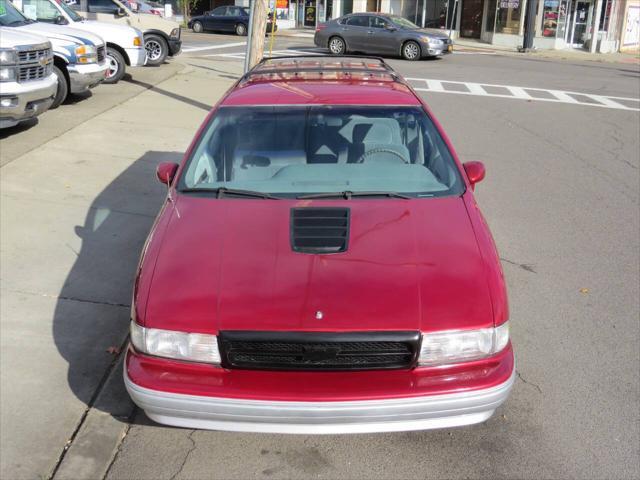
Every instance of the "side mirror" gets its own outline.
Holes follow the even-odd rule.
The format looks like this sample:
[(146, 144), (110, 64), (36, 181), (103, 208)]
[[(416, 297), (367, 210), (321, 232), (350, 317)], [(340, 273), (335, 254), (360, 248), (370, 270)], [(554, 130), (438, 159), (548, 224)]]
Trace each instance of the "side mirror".
[(471, 161), (463, 164), (463, 166), (472, 189), (474, 189), (475, 184), (483, 180), (485, 176), (486, 171), (483, 163), (476, 161)]
[(54, 21), (55, 24), (60, 25), (64, 25), (68, 24), (67, 20), (62, 16), (57, 16)]
[(120, 7), (118, 7), (115, 12), (115, 17), (118, 18), (122, 17), (127, 16), (127, 14), (124, 8)]
[(390, 24), (386, 24), (385, 27), (385, 29), (392, 32), (397, 30), (397, 27), (394, 26)]
[(176, 173), (178, 168), (178, 164), (171, 162), (163, 162), (158, 165), (156, 172), (157, 177), (160, 182), (167, 185), (171, 185)]

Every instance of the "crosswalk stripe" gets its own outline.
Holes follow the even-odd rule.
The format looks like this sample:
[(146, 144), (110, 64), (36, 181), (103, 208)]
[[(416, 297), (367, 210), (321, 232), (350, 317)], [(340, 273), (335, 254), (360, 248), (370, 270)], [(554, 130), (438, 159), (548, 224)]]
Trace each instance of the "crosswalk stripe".
[[(552, 89), (545, 89), (533, 87), (525, 87), (506, 85), (489, 84), (473, 82), (465, 82), (449, 80), (420, 78), (409, 78), (405, 79), (411, 83), (416, 91), (427, 92), (446, 93), (462, 95), (474, 95), (488, 97), (513, 99), (554, 103), (559, 103), (634, 111), (640, 111), (640, 108), (635, 108), (616, 101), (618, 100), (629, 102), (640, 102), (640, 98), (608, 96)], [(462, 85), (466, 86), (466, 91), (460, 90), (446, 89), (447, 84)], [(499, 88), (509, 93), (491, 93), (487, 91), (487, 87)], [(573, 96), (583, 96), (596, 102), (581, 101)], [(534, 92), (542, 92), (543, 96), (533, 96)]]
[(201, 47), (184, 47), (183, 45), (182, 52), (185, 53), (201, 51), (217, 49), (233, 47), (242, 46), (246, 45), (246, 42), (236, 42), (232, 43), (217, 45), (213, 45)]

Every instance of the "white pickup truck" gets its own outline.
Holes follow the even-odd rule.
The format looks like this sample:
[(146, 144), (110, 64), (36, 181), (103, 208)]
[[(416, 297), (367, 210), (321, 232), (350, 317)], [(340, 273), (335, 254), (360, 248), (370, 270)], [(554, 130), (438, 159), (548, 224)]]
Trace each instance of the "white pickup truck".
[(64, 26), (36, 22), (27, 18), (7, 0), (0, 0), (0, 10), (5, 12), (0, 21), (0, 25), (46, 37), (52, 44), (54, 60), (53, 73), (58, 77), (58, 88), (51, 109), (55, 108), (63, 102), (69, 93), (80, 93), (96, 86), (103, 81), (108, 67), (106, 59), (106, 47), (103, 39), (99, 36)]
[[(0, 27), (0, 128), (7, 128), (34, 117), (46, 111), (52, 104), (57, 87), (57, 80), (52, 71), (53, 63), (53, 56), (51, 43), (43, 37), (18, 31), (10, 28)], [(0, 18), (4, 15), (0, 5)]]
[(73, 10), (62, 1), (52, 0), (14, 0), (14, 5), (24, 12), (26, 16), (40, 22), (52, 23), (60, 25), (67, 25), (76, 29), (95, 34), (101, 37), (105, 40), (107, 48), (107, 59), (109, 67), (104, 83), (115, 83), (123, 78), (127, 66), (143, 66), (146, 61), (146, 54), (142, 32), (136, 28), (124, 25), (118, 25), (97, 21), (88, 21)]

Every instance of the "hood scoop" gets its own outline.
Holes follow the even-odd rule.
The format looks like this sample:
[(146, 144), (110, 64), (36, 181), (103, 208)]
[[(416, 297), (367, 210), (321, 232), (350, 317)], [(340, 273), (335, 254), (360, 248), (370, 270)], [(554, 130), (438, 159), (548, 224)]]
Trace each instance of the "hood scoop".
[(348, 246), (350, 219), (350, 209), (330, 207), (323, 208), (307, 207), (305, 208), (291, 208), (291, 215), (290, 235), (292, 248), (295, 252), (314, 254), (322, 254), (337, 253), (346, 251)]

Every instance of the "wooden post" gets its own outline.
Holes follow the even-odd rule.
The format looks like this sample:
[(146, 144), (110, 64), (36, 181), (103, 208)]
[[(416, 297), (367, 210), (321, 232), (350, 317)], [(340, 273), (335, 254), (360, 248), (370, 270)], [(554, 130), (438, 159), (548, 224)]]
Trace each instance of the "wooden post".
[(250, 35), (249, 41), (250, 45), (247, 46), (248, 54), (247, 70), (249, 70), (259, 62), (263, 57), (266, 32), (267, 10), (268, 12), (267, 1), (269, 0), (252, 0), (252, 10), (251, 20), (252, 24), (249, 29)]

